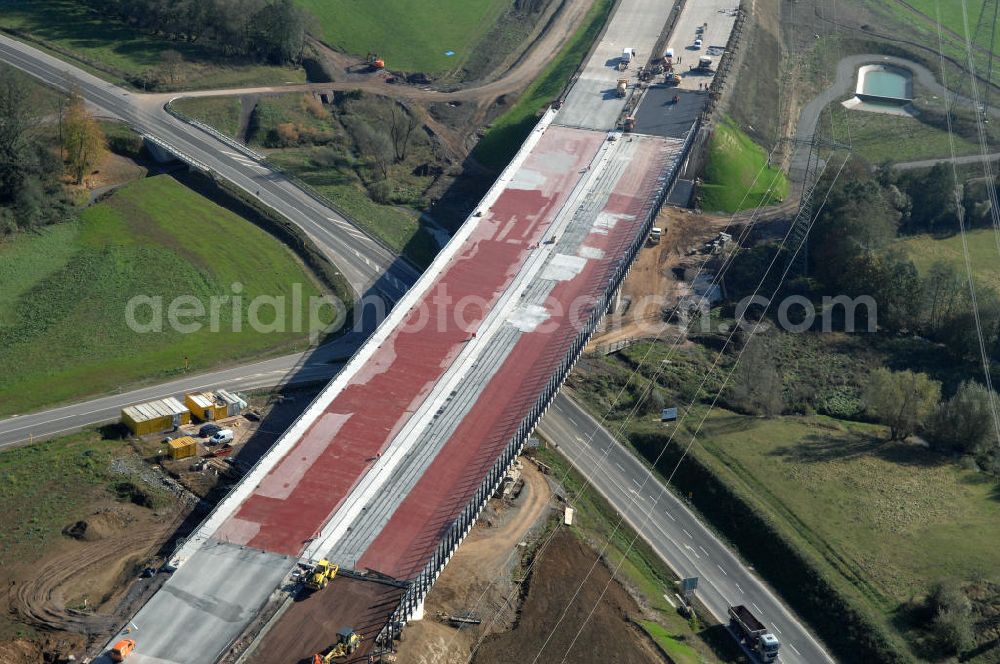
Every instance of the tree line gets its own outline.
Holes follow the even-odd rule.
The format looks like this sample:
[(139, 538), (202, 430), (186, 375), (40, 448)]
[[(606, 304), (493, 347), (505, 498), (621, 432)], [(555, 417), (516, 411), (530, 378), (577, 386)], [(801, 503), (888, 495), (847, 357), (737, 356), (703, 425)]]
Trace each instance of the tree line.
[(0, 237), (19, 231), (35, 228), (63, 220), (72, 206), (64, 186), (63, 176), (80, 185), (105, 152), (105, 138), (99, 125), (87, 111), (81, 95), (58, 96), (52, 103), (39, 103), (38, 89), (21, 72), (0, 64)]
[[(866, 329), (868, 314), (876, 316), (877, 331), (885, 337), (918, 339), (949, 364), (968, 367), (971, 375), (981, 375), (983, 349), (991, 366), (1000, 359), (1000, 296), (990, 284), (981, 283), (955, 262), (937, 261), (920, 272), (909, 256), (899, 250), (896, 240), (909, 234), (928, 233), (939, 236), (959, 233), (961, 218), (967, 229), (991, 226), (990, 188), (996, 189), (1000, 183), (975, 180), (957, 188), (951, 168), (940, 165), (922, 173), (898, 173), (888, 168), (873, 169), (858, 159), (849, 163), (838, 179), (821, 182), (818, 191), (830, 193), (808, 237), (809, 276), (779, 284), (780, 269), (772, 270), (773, 278), (762, 286), (762, 294), (775, 293), (774, 300), (790, 294), (804, 295), (817, 304), (825, 296), (871, 297), (877, 306), (872, 312), (863, 306), (855, 309), (854, 329)], [(921, 372), (877, 368), (865, 377), (857, 377), (854, 416), (886, 424), (893, 440), (918, 433), (942, 453), (969, 455), (1000, 472), (1000, 448), (993, 422), (994, 403), (1000, 410), (1000, 399), (976, 379), (947, 387)], [(729, 406), (755, 415), (775, 416), (787, 409), (785, 380), (769, 346), (771, 341), (765, 336), (749, 340), (725, 397)], [(783, 266), (791, 253), (770, 242), (738, 252), (724, 279), (728, 299), (735, 301), (752, 292), (773, 259)], [(977, 295), (973, 303), (970, 279)]]
[(305, 44), (307, 19), (304, 11), (291, 0), (79, 0), (104, 16), (112, 16), (124, 23), (170, 39), (206, 44), (223, 55), (247, 57), (280, 64), (299, 61)]

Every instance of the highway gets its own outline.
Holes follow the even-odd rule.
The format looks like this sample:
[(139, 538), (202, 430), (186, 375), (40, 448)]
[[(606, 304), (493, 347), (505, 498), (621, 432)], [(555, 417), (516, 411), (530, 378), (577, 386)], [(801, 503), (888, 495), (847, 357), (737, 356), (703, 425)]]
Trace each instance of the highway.
[(727, 609), (731, 604), (746, 604), (771, 628), (782, 643), (780, 661), (786, 664), (814, 664), (834, 661), (819, 642), (747, 566), (633, 455), (579, 405), (563, 392), (556, 398), (539, 426), (539, 433), (556, 445), (558, 450), (624, 518), (624, 519), (680, 577), (699, 576), (698, 598), (719, 621), (728, 622)]
[(63, 90), (75, 86), (90, 105), (101, 114), (125, 121), (143, 135), (152, 137), (191, 163), (255, 196), (304, 230), (343, 274), (359, 296), (373, 291), (394, 302), (417, 280), (418, 270), (278, 173), (219, 139), (168, 114), (161, 105), (160, 98), (131, 93), (26, 44), (0, 34), (0, 60), (20, 69), (49, 85)]
[(342, 365), (338, 360), (351, 354), (361, 341), (356, 338), (340, 341), (305, 352), (288, 355), (212, 372), (194, 375), (171, 381), (28, 414), (10, 417), (0, 420), (0, 450), (77, 431), (85, 427), (119, 421), (124, 406), (171, 396), (180, 396), (193, 391), (223, 388), (233, 390), (244, 390), (271, 387), (278, 385), (327, 381), (334, 376)]

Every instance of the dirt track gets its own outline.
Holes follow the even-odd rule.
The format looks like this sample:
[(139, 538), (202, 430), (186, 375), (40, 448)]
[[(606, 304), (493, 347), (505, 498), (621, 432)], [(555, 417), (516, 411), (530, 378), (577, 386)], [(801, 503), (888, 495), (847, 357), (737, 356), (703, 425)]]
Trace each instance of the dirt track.
[(517, 547), (531, 529), (545, 517), (551, 504), (551, 491), (545, 478), (532, 464), (525, 462), (522, 473), (525, 485), (512, 507), (501, 507), (498, 512), (496, 500), (485, 511), (478, 524), (449, 563), (428, 596), (425, 606), (425, 619), (407, 626), (398, 654), (399, 664), (463, 664), (467, 662), (472, 645), (481, 635), (483, 629), (475, 627), (458, 630), (437, 620), (437, 614), (459, 615), (471, 611), (484, 616), (497, 610), (509, 608), (504, 601), (512, 589), (511, 570), (520, 560)]
[[(447, 91), (430, 87), (387, 83), (387, 72), (359, 73), (355, 71), (362, 59), (340, 53), (318, 43), (313, 45), (336, 73), (337, 82), (169, 93), (133, 95), (135, 100), (158, 108), (175, 98), (190, 97), (274, 94), (301, 91), (348, 91), (359, 90), (392, 98), (408, 105), (422, 107), (417, 111), (426, 127), (438, 135), (448, 151), (460, 160), (467, 154), (470, 139), (495, 111), (497, 100), (509, 96), (516, 96), (535, 80), (582, 23), (594, 0), (563, 0), (552, 4), (552, 8), (539, 20), (535, 29), (525, 41), (526, 46), (513, 54), (504, 64), (483, 80), (471, 82)], [(448, 127), (430, 117), (426, 110), (428, 104), (458, 102), (473, 106), (464, 116), (466, 120), (453, 127)]]

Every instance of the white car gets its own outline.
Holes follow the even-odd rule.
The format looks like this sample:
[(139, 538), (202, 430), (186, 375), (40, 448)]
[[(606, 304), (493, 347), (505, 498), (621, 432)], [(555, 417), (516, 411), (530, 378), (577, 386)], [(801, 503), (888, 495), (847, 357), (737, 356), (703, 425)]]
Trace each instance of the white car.
[(703, 45), (703, 40), (699, 38), (694, 41), (694, 45), (695, 49), (701, 49)]
[(234, 432), (230, 429), (222, 429), (215, 433), (208, 441), (210, 445), (224, 444), (233, 442), (234, 436)]

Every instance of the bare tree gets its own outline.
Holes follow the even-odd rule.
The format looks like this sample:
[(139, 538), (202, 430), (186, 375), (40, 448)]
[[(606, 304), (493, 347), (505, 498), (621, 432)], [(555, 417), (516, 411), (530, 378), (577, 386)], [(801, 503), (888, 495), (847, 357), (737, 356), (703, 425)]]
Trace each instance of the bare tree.
[(390, 132), (396, 164), (406, 159), (413, 131), (419, 124), (416, 117), (400, 104), (392, 104)]

